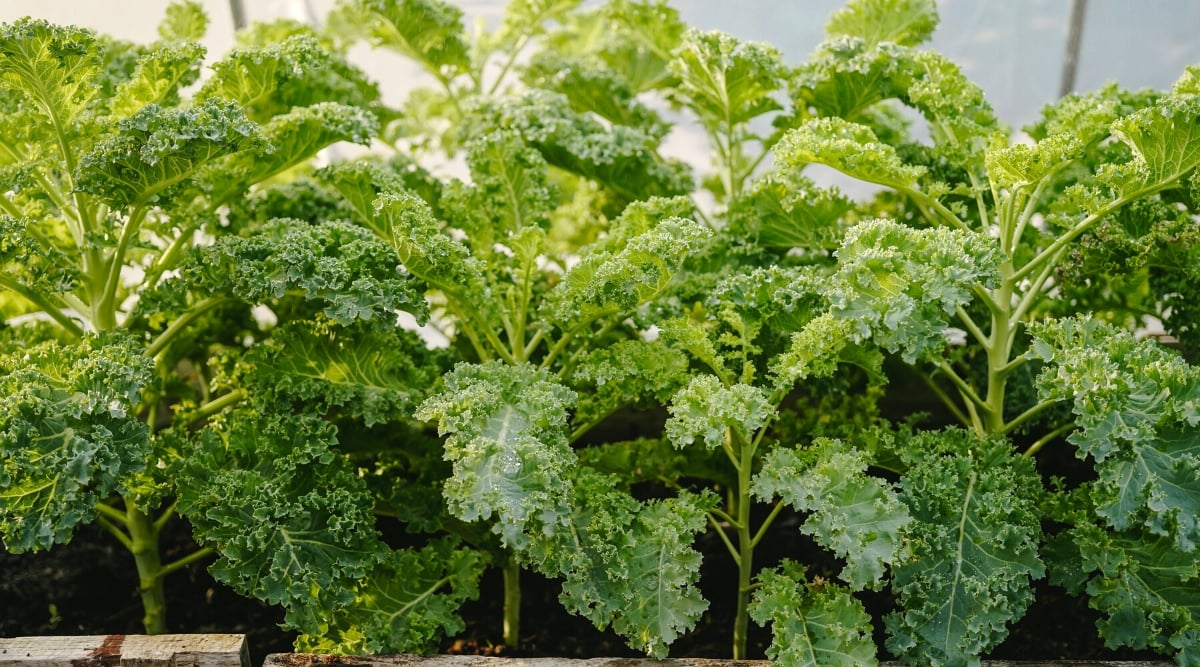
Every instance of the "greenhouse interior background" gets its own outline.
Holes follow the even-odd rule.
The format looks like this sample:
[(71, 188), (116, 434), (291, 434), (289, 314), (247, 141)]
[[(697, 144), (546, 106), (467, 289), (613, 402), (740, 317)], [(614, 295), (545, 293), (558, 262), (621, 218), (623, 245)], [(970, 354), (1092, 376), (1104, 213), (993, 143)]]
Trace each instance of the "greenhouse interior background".
[[(938, 0), (941, 22), (930, 46), (952, 59), (986, 92), (1000, 119), (1016, 130), (1035, 119), (1042, 106), (1058, 97), (1063, 81), (1063, 69), (1073, 10), (1083, 13), (1073, 90), (1089, 92), (1112, 80), (1127, 88), (1168, 88), (1188, 65), (1200, 64), (1200, 3), (1189, 0), (1149, 0), (1137, 3), (1126, 0)], [(718, 29), (745, 40), (763, 40), (780, 48), (788, 63), (801, 63), (822, 39), (826, 18), (844, 4), (842, 0), (669, 0), (685, 21), (703, 29)], [(0, 0), (0, 23), (28, 15), (83, 26), (121, 38), (142, 42), (151, 41), (168, 0)], [(283, 17), (319, 23), (336, 0), (202, 0), (211, 20), (205, 44), (212, 59), (233, 47), (234, 6), (239, 6), (247, 22)], [(362, 46), (351, 54), (352, 60), (380, 82), (386, 101), (398, 103), (412, 87), (425, 83), (416, 67), (403, 59)], [(459, 0), (465, 20), (494, 24), (502, 16), (507, 0)], [(689, 158), (689, 137), (674, 140), (681, 157)], [(708, 155), (702, 147), (694, 155)]]

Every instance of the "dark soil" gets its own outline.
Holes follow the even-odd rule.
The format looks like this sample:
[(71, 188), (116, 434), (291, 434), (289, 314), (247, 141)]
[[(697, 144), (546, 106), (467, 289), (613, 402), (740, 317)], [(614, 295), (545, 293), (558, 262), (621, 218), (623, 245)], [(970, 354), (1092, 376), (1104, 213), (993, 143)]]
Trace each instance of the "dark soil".
[[(141, 610), (130, 556), (99, 529), (83, 529), (72, 542), (47, 553), (15, 556), (0, 552), (0, 636), (53, 635), (84, 635), (141, 632)], [(254, 665), (268, 653), (289, 652), (294, 635), (280, 629), (282, 611), (241, 597), (212, 580), (200, 565), (172, 576), (168, 583), (170, 629), (174, 632), (247, 634)], [(1155, 659), (1154, 654), (1106, 650), (1094, 629), (1097, 616), (1084, 602), (1042, 582), (1038, 586), (1036, 603), (991, 657), (1001, 659), (1067, 659), (1120, 660)], [(524, 590), (522, 644), (521, 656), (596, 657), (636, 657), (616, 634), (597, 631), (587, 620), (565, 614), (557, 602), (557, 584), (527, 572), (521, 578)], [(672, 656), (728, 658), (735, 575), (727, 554), (711, 533), (698, 544), (706, 556), (700, 584), (711, 604), (698, 628), (673, 644)], [(483, 579), (480, 599), (467, 604), (462, 611), (468, 627), (461, 636), (445, 640), (441, 651), (450, 653), (506, 654), (501, 649), (501, 578), (496, 570)], [(760, 564), (767, 567), (783, 556), (811, 561), (812, 548), (796, 530), (797, 518), (784, 516), (776, 527), (778, 552), (760, 554)], [(770, 635), (761, 628), (752, 628), (749, 658), (762, 658)], [(179, 525), (170, 538), (170, 551), (192, 548), (185, 526)], [(863, 600), (878, 620), (886, 611), (886, 595), (865, 596)], [(814, 565), (835, 572), (836, 562)]]

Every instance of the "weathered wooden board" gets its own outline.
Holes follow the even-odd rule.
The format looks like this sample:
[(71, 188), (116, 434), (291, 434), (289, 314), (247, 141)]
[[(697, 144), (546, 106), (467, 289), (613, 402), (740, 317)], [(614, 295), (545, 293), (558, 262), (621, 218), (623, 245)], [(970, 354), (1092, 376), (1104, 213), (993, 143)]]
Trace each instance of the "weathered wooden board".
[[(741, 661), (706, 659), (669, 659), (664, 661), (620, 658), (571, 659), (543, 658), (529, 659), (458, 655), (413, 656), (409, 655), (374, 656), (336, 656), (305, 654), (271, 654), (266, 657), (263, 667), (769, 667), (769, 661)], [(1149, 662), (1079, 661), (992, 661), (984, 660), (981, 667), (1173, 667), (1172, 663), (1156, 661)], [(884, 662), (883, 667), (899, 667), (899, 663)]]
[(150, 636), (144, 635), (54, 636), (22, 637), (0, 640), (0, 667), (250, 667), (249, 654), (244, 635), (226, 634), (179, 634)]

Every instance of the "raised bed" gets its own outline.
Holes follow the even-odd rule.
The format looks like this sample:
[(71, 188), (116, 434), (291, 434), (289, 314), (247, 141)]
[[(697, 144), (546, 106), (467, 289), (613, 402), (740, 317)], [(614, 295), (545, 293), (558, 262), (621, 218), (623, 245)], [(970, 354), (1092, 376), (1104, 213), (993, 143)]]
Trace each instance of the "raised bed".
[[(0, 640), (0, 667), (251, 667), (246, 636), (231, 634), (182, 634), (153, 636), (137, 635), (117, 635), (42, 637), (20, 637)], [(262, 667), (769, 667), (770, 661), (742, 661), (680, 658), (664, 660), (617, 658), (569, 659), (551, 658), (508, 658), (481, 656), (451, 655), (418, 656), (412, 655), (344, 656), (291, 653), (277, 653), (266, 656)], [(997, 661), (983, 661), (982, 667), (1171, 667), (1167, 661)], [(899, 667), (899, 663), (885, 661), (884, 667)]]

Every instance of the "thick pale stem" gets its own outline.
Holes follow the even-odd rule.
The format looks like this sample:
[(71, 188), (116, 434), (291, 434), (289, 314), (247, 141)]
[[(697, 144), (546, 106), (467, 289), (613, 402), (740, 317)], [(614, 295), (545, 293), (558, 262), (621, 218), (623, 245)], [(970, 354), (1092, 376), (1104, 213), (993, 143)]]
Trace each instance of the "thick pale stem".
[(144, 610), (143, 623), (147, 634), (162, 634), (166, 632), (166, 601), (161, 559), (159, 549), (159, 533), (151, 518), (127, 500), (126, 524), (129, 530), (131, 539), (131, 551), (134, 557), (139, 578), (139, 589)]
[(739, 552), (738, 561), (738, 586), (733, 635), (733, 660), (745, 660), (748, 640), (750, 595), (752, 588), (753, 567), (754, 535), (751, 529), (751, 500), (750, 493), (754, 451), (753, 445), (735, 431), (731, 431), (741, 460), (738, 472), (738, 488), (736, 533)]
[(521, 604), (520, 567), (515, 557), (510, 556), (502, 567), (504, 592), (503, 627), (503, 639), (505, 647), (512, 651), (520, 648), (520, 608)]

